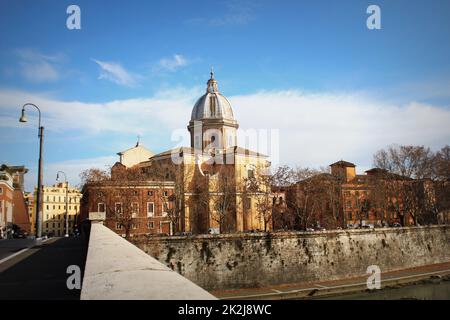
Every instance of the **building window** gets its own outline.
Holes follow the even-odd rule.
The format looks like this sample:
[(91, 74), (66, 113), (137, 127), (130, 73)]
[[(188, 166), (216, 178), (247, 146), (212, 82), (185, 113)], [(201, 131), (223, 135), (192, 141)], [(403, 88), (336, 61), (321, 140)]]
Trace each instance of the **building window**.
[(162, 216), (167, 216), (168, 208), (169, 210), (169, 204), (168, 202), (164, 202), (162, 205)]
[(122, 230), (123, 227), (121, 223), (116, 223), (116, 230)]
[(147, 226), (149, 230), (150, 229), (154, 229), (154, 223), (155, 222), (152, 221), (148, 222)]
[(163, 194), (164, 197), (167, 197), (168, 195), (168, 191), (164, 191)]
[(147, 205), (147, 217), (153, 217), (154, 215), (154, 203), (152, 202), (148, 202)]
[(149, 196), (153, 196), (153, 191), (148, 191), (147, 194)]
[(103, 203), (98, 203), (98, 212), (105, 212), (105, 204)]
[(251, 198), (247, 198), (245, 202), (246, 210), (250, 210), (252, 205)]
[(139, 212), (139, 204), (137, 202), (133, 202), (131, 205), (131, 212), (132, 218), (136, 218)]
[(120, 215), (121, 213), (122, 215), (122, 204), (121, 202), (117, 202), (116, 204), (115, 202), (115, 213)]
[(253, 179), (254, 177), (254, 170), (253, 169), (249, 169), (248, 172), (248, 177), (249, 179)]
[(138, 227), (138, 225), (136, 224), (132, 224), (132, 229), (136, 230)]
[(348, 219), (351, 220), (352, 218), (352, 212), (348, 212)]
[(136, 196), (138, 196), (138, 191), (134, 190), (136, 191), (133, 191), (133, 195)]

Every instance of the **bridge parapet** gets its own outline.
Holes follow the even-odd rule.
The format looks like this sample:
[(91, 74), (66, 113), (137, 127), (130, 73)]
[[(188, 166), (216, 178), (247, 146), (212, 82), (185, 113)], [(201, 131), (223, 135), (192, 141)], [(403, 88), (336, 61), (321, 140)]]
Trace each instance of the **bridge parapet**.
[(87, 256), (81, 294), (81, 300), (125, 300), (129, 299), (144, 300), (211, 300), (216, 298), (205, 290), (164, 265), (98, 222), (92, 222)]

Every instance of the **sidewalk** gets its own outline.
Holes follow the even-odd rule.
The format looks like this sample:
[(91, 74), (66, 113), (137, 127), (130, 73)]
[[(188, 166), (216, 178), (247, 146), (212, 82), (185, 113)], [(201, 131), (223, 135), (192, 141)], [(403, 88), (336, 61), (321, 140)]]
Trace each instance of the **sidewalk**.
[[(315, 297), (365, 291), (367, 287), (366, 283), (368, 275), (351, 278), (329, 281), (319, 281), (280, 285), (261, 288), (230, 290), (223, 290), (211, 291), (211, 293), (220, 299), (262, 299), (260, 300), (268, 299), (272, 300), (285, 299), (310, 299)], [(434, 277), (450, 275), (450, 262), (411, 268), (395, 271), (382, 273), (381, 278), (381, 286), (382, 288), (410, 283)]]

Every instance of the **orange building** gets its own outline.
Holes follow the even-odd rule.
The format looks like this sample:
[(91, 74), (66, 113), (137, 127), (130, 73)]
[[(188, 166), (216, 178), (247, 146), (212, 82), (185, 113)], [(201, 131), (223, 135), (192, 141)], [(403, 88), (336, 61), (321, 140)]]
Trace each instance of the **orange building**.
[(23, 166), (12, 166), (2, 165), (0, 169), (0, 238), (7, 238), (19, 234), (28, 235), (31, 230), (31, 226), (25, 201), (24, 194), (24, 175), (29, 171)]
[(357, 174), (355, 164), (341, 160), (330, 165), (330, 173), (322, 173), (301, 181), (290, 187), (287, 193), (287, 204), (291, 212), (297, 220), (296, 225), (301, 229), (326, 227), (327, 229), (340, 228), (369, 227), (394, 226), (398, 225), (405, 226), (419, 224), (431, 223), (435, 220), (434, 211), (435, 202), (432, 182), (425, 180), (417, 180), (391, 173), (383, 169), (375, 168), (365, 171), (365, 174)]

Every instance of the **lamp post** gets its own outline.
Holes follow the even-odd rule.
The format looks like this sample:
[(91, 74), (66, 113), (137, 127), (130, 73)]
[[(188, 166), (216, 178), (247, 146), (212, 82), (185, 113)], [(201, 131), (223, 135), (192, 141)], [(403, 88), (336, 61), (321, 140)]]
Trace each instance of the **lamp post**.
[(59, 180), (59, 174), (61, 173), (64, 175), (66, 187), (65, 206), (66, 210), (65, 215), (65, 237), (69, 237), (68, 217), (68, 183), (66, 174), (62, 171), (58, 171), (57, 174), (57, 178), (55, 179)]
[(39, 150), (38, 171), (37, 199), (36, 226), (36, 238), (40, 238), (42, 235), (42, 228), (41, 224), (42, 218), (42, 191), (43, 169), (43, 146), (44, 128), (41, 124), (41, 112), (39, 108), (35, 105), (31, 103), (25, 103), (22, 108), (22, 112), (21, 116), (19, 120), (21, 122), (28, 122), (25, 113), (25, 109), (27, 106), (31, 106), (35, 107), (38, 111), (39, 115), (38, 129), (39, 145)]

